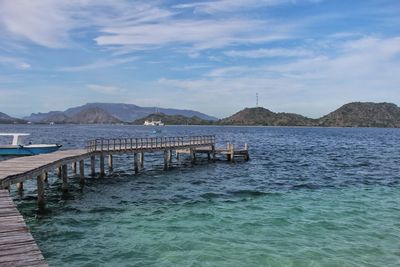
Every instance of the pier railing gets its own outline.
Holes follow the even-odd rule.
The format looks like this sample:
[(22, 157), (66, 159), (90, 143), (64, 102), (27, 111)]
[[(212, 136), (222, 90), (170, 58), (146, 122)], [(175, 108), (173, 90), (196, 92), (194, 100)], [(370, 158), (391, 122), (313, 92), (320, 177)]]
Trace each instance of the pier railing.
[(193, 136), (171, 137), (158, 137), (136, 138), (125, 138), (103, 139), (104, 138), (89, 140), (86, 146), (88, 152), (106, 152), (144, 150), (155, 150), (170, 149), (190, 147), (203, 146), (215, 145), (215, 135), (204, 135), (202, 136)]

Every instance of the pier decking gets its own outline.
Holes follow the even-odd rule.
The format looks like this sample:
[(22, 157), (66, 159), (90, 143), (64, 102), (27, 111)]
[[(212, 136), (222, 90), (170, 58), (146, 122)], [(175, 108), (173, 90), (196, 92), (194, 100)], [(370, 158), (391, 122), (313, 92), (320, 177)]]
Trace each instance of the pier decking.
[(42, 254), (27, 227), (22, 216), (18, 211), (9, 194), (8, 190), (0, 190), (0, 266), (8, 266), (12, 267), (27, 266), (48, 266)]
[[(15, 183), (18, 190), (23, 190), (23, 183), (27, 180), (35, 178), (37, 185), (37, 202), (40, 209), (45, 207), (45, 184), (48, 178), (48, 172), (56, 169), (61, 180), (63, 191), (68, 191), (68, 165), (74, 174), (79, 174), (81, 184), (85, 183), (85, 160), (90, 158), (90, 174), (93, 178), (97, 174), (101, 177), (105, 175), (105, 157), (108, 157), (108, 167), (111, 172), (113, 168), (113, 154), (133, 154), (134, 158), (133, 163), (135, 174), (144, 167), (144, 153), (163, 152), (164, 169), (171, 167), (174, 151), (178, 160), (180, 154), (189, 154), (192, 162), (196, 161), (196, 154), (207, 154), (208, 160), (215, 161), (217, 154), (222, 155), (229, 161), (234, 162), (235, 157), (241, 157), (245, 160), (249, 159), (248, 147), (246, 144), (243, 149), (235, 149), (232, 144), (228, 144), (226, 148), (216, 148), (215, 136), (209, 136), (170, 137), (144, 138), (96, 139), (88, 141), (85, 149), (76, 149), (60, 151), (49, 154), (21, 157), (0, 161), (0, 266), (47, 266), (43, 257), (33, 238), (9, 195), (9, 191), (3, 189), (8, 189)], [(98, 157), (99, 167), (99, 172), (96, 173), (96, 157)]]

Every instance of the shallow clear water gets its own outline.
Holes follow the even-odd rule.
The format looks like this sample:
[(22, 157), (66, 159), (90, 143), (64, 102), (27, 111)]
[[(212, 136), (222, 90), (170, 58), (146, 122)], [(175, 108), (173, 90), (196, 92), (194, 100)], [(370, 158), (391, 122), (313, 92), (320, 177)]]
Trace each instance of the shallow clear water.
[[(52, 173), (46, 194), (48, 199), (48, 212), (40, 215), (36, 212), (34, 182), (28, 182), (22, 196), (13, 190), (14, 196), (48, 262), (53, 266), (287, 266), (400, 266), (400, 250), (400, 129), (273, 128), (267, 127), (174, 127), (163, 127), (163, 135), (215, 134), (221, 146), (234, 139), (239, 146), (248, 141), (251, 151), (251, 161), (232, 164), (222, 160), (212, 164), (201, 158), (195, 165), (185, 158), (178, 162), (174, 159), (174, 167), (168, 171), (162, 171), (162, 154), (146, 154), (145, 170), (137, 175), (133, 175), (133, 160), (131, 156), (115, 156), (115, 172), (103, 178), (88, 178), (85, 187), (80, 188), (78, 178), (71, 178), (69, 195), (62, 195), (57, 177)], [(0, 131), (31, 132), (34, 142), (61, 142), (67, 148), (82, 146), (86, 139), (93, 137), (151, 136), (149, 128), (133, 126), (0, 126)]]

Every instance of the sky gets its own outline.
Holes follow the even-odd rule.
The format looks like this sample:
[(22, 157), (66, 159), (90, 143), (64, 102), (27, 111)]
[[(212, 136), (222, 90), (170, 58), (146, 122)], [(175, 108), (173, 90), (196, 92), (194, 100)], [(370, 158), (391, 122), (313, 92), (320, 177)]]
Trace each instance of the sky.
[(292, 112), (315, 118), (322, 116), (349, 102), (356, 101), (390, 102), (400, 104), (400, 0), (195, 0), (191, 1), (77, 0), (0, 0), (0, 111), (15, 116), (22, 116), (41, 111), (61, 110), (91, 102), (117, 102), (148, 106), (193, 109), (218, 117), (226, 117), (246, 107), (256, 107), (256, 94), (259, 94), (259, 105), (276, 112)]

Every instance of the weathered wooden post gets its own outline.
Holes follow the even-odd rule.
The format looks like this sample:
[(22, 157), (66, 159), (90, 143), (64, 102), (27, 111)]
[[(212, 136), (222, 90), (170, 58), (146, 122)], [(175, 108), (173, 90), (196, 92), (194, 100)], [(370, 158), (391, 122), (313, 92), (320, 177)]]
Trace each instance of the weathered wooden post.
[(95, 159), (95, 155), (92, 155), (91, 158), (91, 176), (93, 176), (94, 178), (95, 174), (95, 163), (96, 163)]
[(168, 168), (168, 161), (169, 163), (168, 158), (168, 151), (166, 148), (164, 151), (164, 170), (167, 170)]
[(234, 144), (231, 144), (230, 151), (231, 156), (230, 157), (231, 162), (234, 162), (235, 161), (234, 156)]
[(24, 186), (23, 188), (23, 182), (18, 182), (16, 185), (17, 190), (19, 191), (23, 191)]
[(133, 153), (134, 157), (134, 170), (136, 174), (139, 172), (139, 168), (138, 157), (138, 153), (136, 152)]
[(172, 163), (172, 154), (173, 154), (171, 149), (170, 149), (168, 154), (168, 158), (169, 164), (170, 166)]
[(45, 205), (45, 199), (44, 182), (44, 174), (42, 174), (37, 176), (37, 202), (39, 209), (44, 209)]
[(196, 157), (195, 150), (192, 148), (190, 148), (190, 153), (191, 161), (194, 162), (196, 161)]
[(77, 172), (77, 163), (75, 162), (74, 161), (71, 165), (72, 170), (73, 174), (76, 174)]
[(214, 162), (216, 159), (216, 154), (215, 145), (212, 145), (212, 158)]
[(44, 175), (43, 181), (47, 183), (48, 181), (48, 172), (45, 172)]
[(179, 160), (180, 152), (179, 154), (178, 150), (176, 150), (176, 159)]
[(62, 165), (61, 168), (62, 187), (62, 190), (65, 192), (69, 191), (68, 190), (68, 176), (67, 165)]
[(104, 155), (102, 152), (99, 157), (100, 165), (100, 177), (104, 177), (105, 172)]
[(230, 146), (231, 146), (230, 143), (227, 143), (227, 161), (231, 161)]
[(249, 161), (250, 157), (249, 159), (249, 152), (248, 151), (249, 147), (247, 143), (245, 143), (245, 154), (246, 152), (245, 157), (245, 161)]
[(139, 155), (140, 155), (139, 159), (140, 167), (143, 168), (144, 166), (144, 152), (142, 151), (140, 151)]
[(79, 163), (79, 169), (80, 179), (80, 183), (82, 186), (85, 182), (84, 169), (84, 160), (80, 160)]
[(113, 172), (113, 155), (111, 154), (109, 154), (108, 159), (108, 165), (110, 173), (112, 170)]
[(57, 175), (60, 179), (62, 175), (62, 171), (61, 166), (57, 168)]

